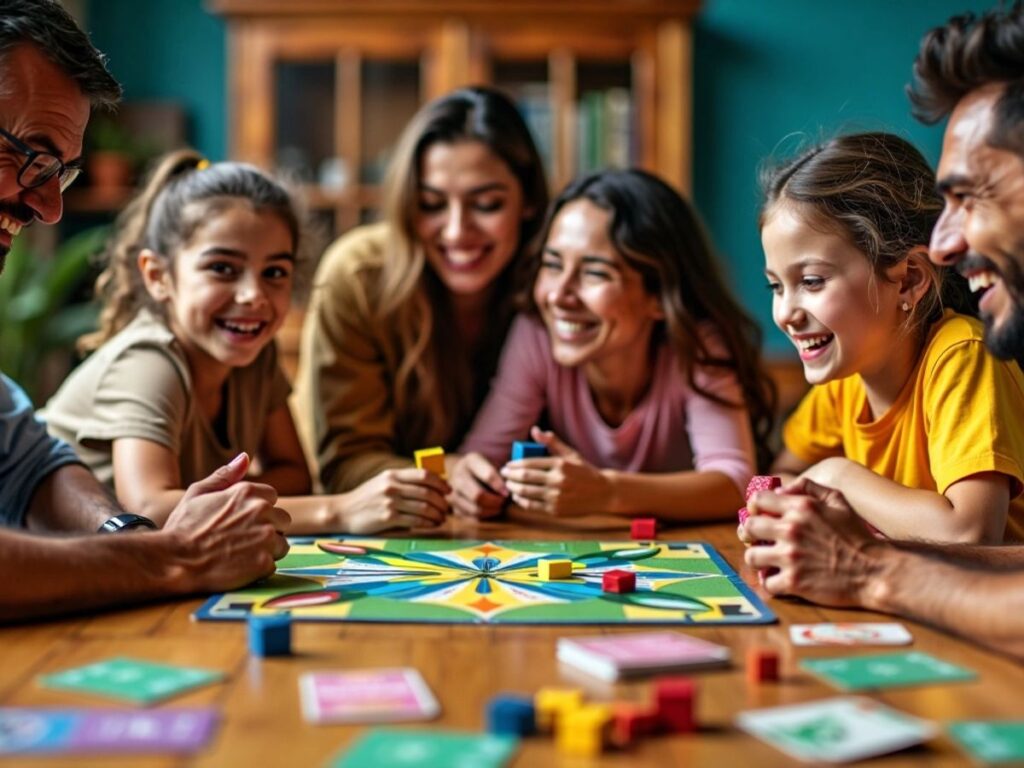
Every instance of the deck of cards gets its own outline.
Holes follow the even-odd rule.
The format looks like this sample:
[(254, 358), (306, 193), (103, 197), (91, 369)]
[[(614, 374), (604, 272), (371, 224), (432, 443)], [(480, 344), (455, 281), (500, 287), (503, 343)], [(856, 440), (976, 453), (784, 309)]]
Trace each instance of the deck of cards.
[(300, 678), (299, 683), (303, 714), (308, 722), (316, 724), (398, 722), (434, 719), (441, 711), (438, 702), (418, 671), (411, 668), (357, 670), (305, 673)]
[(833, 623), (799, 624), (790, 626), (790, 638), (795, 646), (808, 646), (907, 645), (911, 644), (913, 639), (910, 633), (901, 623), (875, 623), (861, 622), (859, 623)]
[(578, 638), (562, 638), (558, 640), (557, 657), (560, 662), (607, 681), (613, 681), (623, 678), (666, 672), (727, 666), (730, 658), (729, 648), (678, 632), (663, 631), (657, 632), (606, 635)]

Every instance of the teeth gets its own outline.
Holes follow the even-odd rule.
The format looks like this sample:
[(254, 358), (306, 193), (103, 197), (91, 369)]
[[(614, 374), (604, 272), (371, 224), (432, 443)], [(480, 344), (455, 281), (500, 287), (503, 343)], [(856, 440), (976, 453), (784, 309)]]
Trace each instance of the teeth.
[(13, 236), (17, 236), (20, 232), (22, 228), (22, 225), (16, 221), (4, 215), (0, 215), (0, 228), (8, 232)]
[(826, 334), (818, 336), (799, 339), (795, 339), (796, 344), (801, 350), (806, 351), (818, 348), (823, 346), (831, 340), (832, 336), (831, 334)]
[(219, 323), (227, 329), (233, 332), (248, 334), (254, 334), (261, 330), (264, 324), (261, 322), (251, 322), (249, 323), (233, 321), (223, 320)]
[(569, 321), (567, 320), (557, 319), (554, 321), (556, 333), (570, 335), (582, 332), (587, 329), (588, 324), (580, 322)]
[(971, 293), (986, 289), (995, 284), (998, 278), (994, 273), (987, 271), (973, 273), (967, 277)]

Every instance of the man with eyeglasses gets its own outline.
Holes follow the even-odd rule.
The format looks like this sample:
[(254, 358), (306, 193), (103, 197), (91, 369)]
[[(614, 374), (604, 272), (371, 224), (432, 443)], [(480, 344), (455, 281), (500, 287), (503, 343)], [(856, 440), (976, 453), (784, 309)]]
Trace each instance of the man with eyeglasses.
[[(280, 531), (289, 524), (288, 514), (274, 506), (277, 495), (271, 487), (243, 481), (249, 460), (243, 455), (190, 488), (161, 531), (145, 518), (125, 513), (65, 444), (49, 437), (18, 385), (0, 374), (0, 585), (0, 621), (19, 620), (68, 611), (186, 594), (231, 589), (273, 572), (274, 562), (288, 550)], [(78, 174), (84, 132), (92, 107), (109, 107), (118, 101), (122, 90), (106, 69), (102, 57), (57, 0), (2, 0), (0, 7), (0, 273), (14, 238), (34, 222), (55, 223), (62, 215), (62, 193)], [(75, 532), (96, 535), (72, 537)]]

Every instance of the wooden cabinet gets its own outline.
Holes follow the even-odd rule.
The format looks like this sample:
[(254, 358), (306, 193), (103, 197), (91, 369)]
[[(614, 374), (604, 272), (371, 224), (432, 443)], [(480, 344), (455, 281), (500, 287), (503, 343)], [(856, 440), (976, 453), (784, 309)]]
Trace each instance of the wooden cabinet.
[(209, 0), (208, 6), (228, 19), (230, 155), (290, 173), (308, 186), (309, 198), (336, 234), (372, 217), (390, 150), (408, 119), (421, 104), (458, 86), (492, 82), (516, 98), (544, 155), (553, 189), (559, 188), (581, 170), (604, 165), (636, 165), (657, 172), (683, 191), (689, 191), (691, 158), (691, 23), (700, 0)]

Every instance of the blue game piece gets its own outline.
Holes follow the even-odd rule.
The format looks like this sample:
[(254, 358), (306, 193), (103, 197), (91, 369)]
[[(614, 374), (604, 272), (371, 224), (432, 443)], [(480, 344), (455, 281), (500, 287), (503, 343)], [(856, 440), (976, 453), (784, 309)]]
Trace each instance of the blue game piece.
[(511, 460), (515, 461), (520, 459), (531, 458), (545, 457), (549, 455), (546, 446), (537, 442), (525, 441), (515, 441), (512, 446)]
[(487, 712), (487, 731), (493, 734), (525, 736), (533, 735), (536, 729), (534, 701), (530, 697), (510, 694), (504, 694), (493, 697), (488, 703)]
[(250, 616), (248, 620), (248, 640), (250, 653), (262, 657), (289, 655), (291, 651), (291, 619), (289, 615), (274, 615), (270, 616)]

